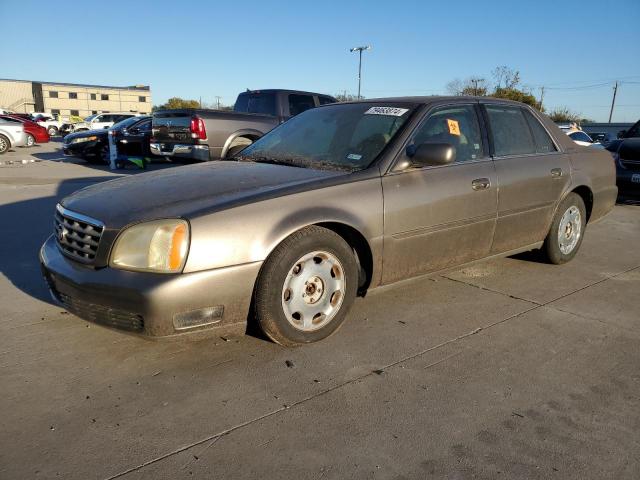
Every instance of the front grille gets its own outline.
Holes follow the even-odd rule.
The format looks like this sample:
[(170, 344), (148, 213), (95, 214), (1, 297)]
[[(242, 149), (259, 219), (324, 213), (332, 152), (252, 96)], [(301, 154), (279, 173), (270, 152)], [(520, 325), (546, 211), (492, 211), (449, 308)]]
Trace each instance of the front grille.
[(94, 262), (104, 227), (100, 222), (89, 218), (82, 215), (71, 212), (58, 205), (55, 214), (54, 231), (58, 245), (62, 252), (69, 257), (86, 264), (90, 264)]
[(143, 330), (144, 326), (144, 322), (142, 316), (121, 310), (80, 300), (56, 291), (56, 296), (68, 311), (83, 319), (106, 326), (134, 332), (139, 332)]

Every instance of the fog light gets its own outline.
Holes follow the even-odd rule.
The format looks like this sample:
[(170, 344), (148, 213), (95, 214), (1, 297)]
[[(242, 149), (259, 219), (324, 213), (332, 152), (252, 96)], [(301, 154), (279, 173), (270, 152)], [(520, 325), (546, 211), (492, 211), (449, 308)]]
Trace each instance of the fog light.
[(173, 318), (173, 322), (175, 330), (183, 330), (208, 325), (220, 322), (225, 306), (219, 305), (212, 307), (208, 307), (201, 309), (175, 314)]

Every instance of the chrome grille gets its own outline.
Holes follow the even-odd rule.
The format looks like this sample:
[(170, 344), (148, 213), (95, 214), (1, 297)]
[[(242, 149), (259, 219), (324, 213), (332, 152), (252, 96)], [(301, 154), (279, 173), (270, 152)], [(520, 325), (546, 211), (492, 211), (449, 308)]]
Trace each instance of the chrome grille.
[(56, 209), (54, 225), (54, 230), (58, 246), (64, 254), (74, 259), (83, 263), (90, 264), (94, 262), (104, 227), (99, 221), (69, 211), (58, 205)]

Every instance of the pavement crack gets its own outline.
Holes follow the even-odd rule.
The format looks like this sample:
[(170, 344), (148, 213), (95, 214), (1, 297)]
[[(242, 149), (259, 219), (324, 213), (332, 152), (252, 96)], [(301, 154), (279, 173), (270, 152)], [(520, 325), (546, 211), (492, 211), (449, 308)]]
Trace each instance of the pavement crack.
[(487, 287), (464, 281), (456, 278), (450, 277), (446, 275), (440, 275), (449, 280), (479, 289), (485, 291), (501, 295), (517, 300), (523, 301), (537, 305), (543, 305), (538, 302), (511, 294), (497, 290), (491, 289)]

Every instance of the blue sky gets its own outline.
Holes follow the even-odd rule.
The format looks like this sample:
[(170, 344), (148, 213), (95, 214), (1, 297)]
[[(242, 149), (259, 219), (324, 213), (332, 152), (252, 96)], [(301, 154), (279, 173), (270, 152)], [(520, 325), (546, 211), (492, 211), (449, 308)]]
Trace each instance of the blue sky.
[(442, 94), (449, 80), (477, 75), (488, 78), (493, 67), (503, 64), (520, 71), (524, 83), (539, 97), (539, 86), (546, 86), (545, 107), (564, 106), (600, 121), (607, 121), (614, 80), (621, 80), (613, 121), (634, 121), (640, 118), (640, 0), (592, 1), (392, 1), (255, 2), (93, 1), (58, 3), (0, 0), (3, 40), (0, 44), (0, 78), (120, 85), (150, 84), (155, 104), (175, 96), (212, 102), (220, 95), (224, 104), (232, 104), (238, 92), (247, 88), (293, 88), (333, 94), (344, 91), (357, 92), (357, 56), (348, 52), (349, 47), (370, 44), (374, 48), (363, 56), (363, 95), (367, 97)]

